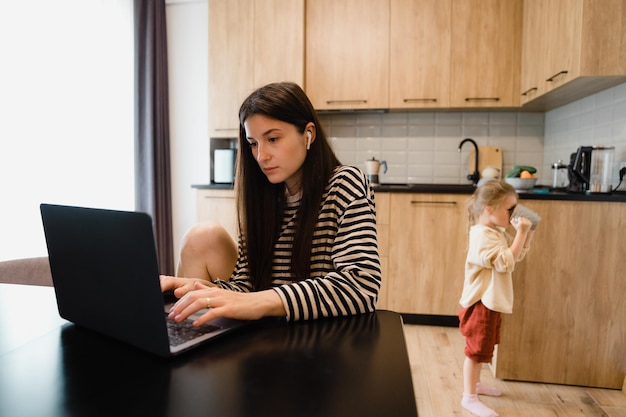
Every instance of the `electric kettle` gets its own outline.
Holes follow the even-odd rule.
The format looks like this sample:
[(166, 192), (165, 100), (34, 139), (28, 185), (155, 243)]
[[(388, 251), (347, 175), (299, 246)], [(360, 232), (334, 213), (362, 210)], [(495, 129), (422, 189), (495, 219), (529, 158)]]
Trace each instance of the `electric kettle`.
[(387, 165), (386, 161), (378, 161), (373, 157), (370, 159), (365, 161), (366, 167), (366, 172), (369, 182), (374, 185), (379, 185), (379, 176), (380, 166), (383, 165), (383, 173), (387, 173)]

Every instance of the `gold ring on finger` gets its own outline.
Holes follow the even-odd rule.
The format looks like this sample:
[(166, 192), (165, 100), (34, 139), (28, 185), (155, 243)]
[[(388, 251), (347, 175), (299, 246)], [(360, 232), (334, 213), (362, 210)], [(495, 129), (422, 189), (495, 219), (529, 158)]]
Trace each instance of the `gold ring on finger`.
[(208, 296), (206, 299), (207, 308), (211, 308), (211, 300)]

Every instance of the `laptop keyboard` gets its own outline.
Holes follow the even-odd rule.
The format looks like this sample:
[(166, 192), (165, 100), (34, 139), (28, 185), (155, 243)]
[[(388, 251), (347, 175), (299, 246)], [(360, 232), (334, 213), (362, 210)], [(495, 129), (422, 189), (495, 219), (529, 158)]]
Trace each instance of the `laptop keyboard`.
[(188, 319), (178, 323), (171, 320), (166, 320), (167, 324), (169, 340), (171, 346), (177, 346), (201, 336), (215, 331), (220, 329), (220, 327), (207, 324), (196, 327), (192, 325), (193, 321)]

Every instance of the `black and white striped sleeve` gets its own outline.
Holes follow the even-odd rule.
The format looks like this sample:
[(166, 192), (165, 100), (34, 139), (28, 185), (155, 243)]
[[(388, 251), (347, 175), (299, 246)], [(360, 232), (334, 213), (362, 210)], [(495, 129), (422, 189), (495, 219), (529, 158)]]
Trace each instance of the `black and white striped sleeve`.
[(280, 296), (287, 311), (287, 319), (292, 321), (315, 319), (321, 317), (352, 315), (374, 311), (381, 283), (381, 271), (376, 232), (376, 217), (373, 193), (363, 173), (355, 167), (343, 166), (336, 171), (327, 190), (313, 238), (311, 265), (311, 277), (303, 281), (279, 285), (274, 288)]

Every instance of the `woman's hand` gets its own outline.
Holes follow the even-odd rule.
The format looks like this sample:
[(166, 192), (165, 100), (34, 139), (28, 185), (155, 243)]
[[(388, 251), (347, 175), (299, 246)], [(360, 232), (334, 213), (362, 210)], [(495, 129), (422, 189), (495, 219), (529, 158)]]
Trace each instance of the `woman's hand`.
[(160, 278), (161, 291), (163, 292), (173, 290), (175, 296), (180, 299), (184, 296), (190, 291), (194, 290), (196, 282), (202, 284), (206, 286), (213, 286), (216, 285), (207, 280), (198, 279), (194, 278), (184, 278), (172, 276), (161, 275)]
[(269, 290), (247, 293), (242, 293), (206, 285), (194, 281), (192, 290), (187, 290), (185, 295), (177, 301), (171, 309), (168, 318), (179, 323), (198, 311), (208, 308), (208, 311), (195, 320), (193, 324), (198, 326), (216, 318), (221, 317), (244, 320), (255, 320), (267, 316), (287, 316), (281, 299), (276, 291)]

